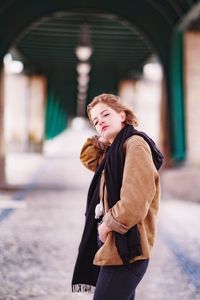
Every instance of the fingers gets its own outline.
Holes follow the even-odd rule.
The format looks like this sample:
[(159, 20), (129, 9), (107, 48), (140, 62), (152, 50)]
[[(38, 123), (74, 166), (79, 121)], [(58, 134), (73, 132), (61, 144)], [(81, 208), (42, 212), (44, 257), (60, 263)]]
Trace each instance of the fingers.
[(99, 227), (98, 229), (99, 237), (102, 242), (105, 242), (106, 239), (108, 234), (110, 231), (110, 230), (103, 222)]

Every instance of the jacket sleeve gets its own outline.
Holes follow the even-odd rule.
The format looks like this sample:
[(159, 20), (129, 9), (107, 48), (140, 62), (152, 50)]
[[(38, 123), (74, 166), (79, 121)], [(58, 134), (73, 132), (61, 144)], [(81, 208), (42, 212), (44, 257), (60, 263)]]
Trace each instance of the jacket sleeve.
[(105, 214), (104, 219), (105, 223), (114, 231), (116, 231), (122, 234), (126, 233), (127, 231), (141, 220), (145, 219), (149, 209), (151, 203), (155, 195), (156, 191), (156, 178), (158, 178), (158, 173), (154, 165), (152, 158), (151, 151), (147, 143), (144, 141), (136, 143), (132, 141), (128, 142), (126, 148), (126, 153), (123, 177), (122, 185), (120, 193), (120, 200)]
[(99, 141), (97, 136), (93, 136), (93, 137), (87, 139), (85, 143), (82, 148), (80, 155), (80, 159), (84, 166), (90, 170), (93, 171), (95, 171), (98, 166), (101, 162), (103, 158), (105, 152), (108, 146), (108, 144), (105, 144)]

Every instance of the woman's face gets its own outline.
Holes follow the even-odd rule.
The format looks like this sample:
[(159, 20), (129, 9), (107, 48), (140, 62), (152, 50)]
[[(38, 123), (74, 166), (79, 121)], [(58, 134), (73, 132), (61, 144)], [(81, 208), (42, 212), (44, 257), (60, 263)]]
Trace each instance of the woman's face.
[(90, 112), (91, 114), (91, 119), (93, 124), (96, 129), (98, 134), (111, 143), (112, 143), (114, 139), (119, 132), (125, 124), (124, 123), (126, 116), (125, 112), (123, 111), (119, 113), (117, 112), (107, 105), (103, 103), (98, 103), (92, 108)]

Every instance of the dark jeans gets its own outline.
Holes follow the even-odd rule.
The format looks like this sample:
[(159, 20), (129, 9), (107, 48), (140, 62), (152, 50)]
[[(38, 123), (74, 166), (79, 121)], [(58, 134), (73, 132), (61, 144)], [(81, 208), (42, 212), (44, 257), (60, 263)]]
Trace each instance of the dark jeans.
[(149, 260), (148, 259), (144, 260), (140, 260), (128, 265), (116, 266), (105, 266), (101, 267), (97, 283), (93, 300), (134, 300), (135, 296), (135, 290), (137, 286), (143, 277), (146, 271), (148, 264)]

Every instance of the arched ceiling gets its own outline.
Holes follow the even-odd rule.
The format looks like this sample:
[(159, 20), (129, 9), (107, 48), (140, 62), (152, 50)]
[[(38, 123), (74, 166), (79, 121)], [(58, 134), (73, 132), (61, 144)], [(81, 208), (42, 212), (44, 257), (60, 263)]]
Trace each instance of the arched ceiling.
[(131, 69), (139, 70), (144, 62), (151, 55), (153, 48), (141, 33), (127, 22), (111, 15), (92, 13), (56, 13), (32, 25), (16, 42), (15, 47), (25, 60), (37, 66), (41, 70), (48, 70), (50, 68), (64, 68), (70, 70), (75, 67), (77, 60), (75, 53), (75, 49), (78, 45), (81, 28), (86, 22), (90, 27), (91, 44), (93, 48), (93, 54), (90, 61), (92, 66), (96, 71), (103, 70), (103, 71), (113, 69), (115, 73), (121, 76), (126, 76)]
[(83, 1), (79, 0), (46, 0), (38, 1), (16, 0), (0, 0), (0, 40), (3, 41), (0, 51), (3, 54), (18, 35), (20, 33), (32, 23), (44, 16), (57, 11), (83, 10), (86, 12), (95, 11), (117, 15), (124, 19), (132, 23), (144, 33), (155, 47), (164, 63), (166, 58), (166, 48), (169, 44), (171, 33), (175, 25), (181, 20), (194, 4), (198, 4), (199, 0), (127, 0), (123, 1), (119, 0), (114, 1), (110, 0), (103, 0), (99, 1), (93, 0), (87, 0)]
[[(91, 61), (92, 65), (91, 84), (93, 90), (90, 96), (102, 91), (101, 89), (112, 91), (116, 88), (116, 84), (121, 77), (128, 75), (130, 70), (139, 70), (154, 50), (158, 55), (165, 68), (168, 66), (168, 60), (170, 49), (171, 37), (174, 29), (182, 20), (187, 13), (200, 2), (197, 0), (115, 0), (103, 0), (99, 1), (93, 0), (44, 0), (40, 1), (14, 0), (0, 0), (0, 61), (11, 45), (14, 45), (28, 63), (37, 66), (37, 69), (44, 71), (56, 70), (54, 77), (54, 82), (59, 81), (58, 86), (68, 78), (68, 89), (73, 86), (76, 78), (75, 69), (75, 65), (77, 61), (74, 50), (78, 42), (78, 37), (81, 24), (86, 20), (91, 26), (91, 36), (94, 52)], [(73, 92), (71, 91), (71, 100)]]

